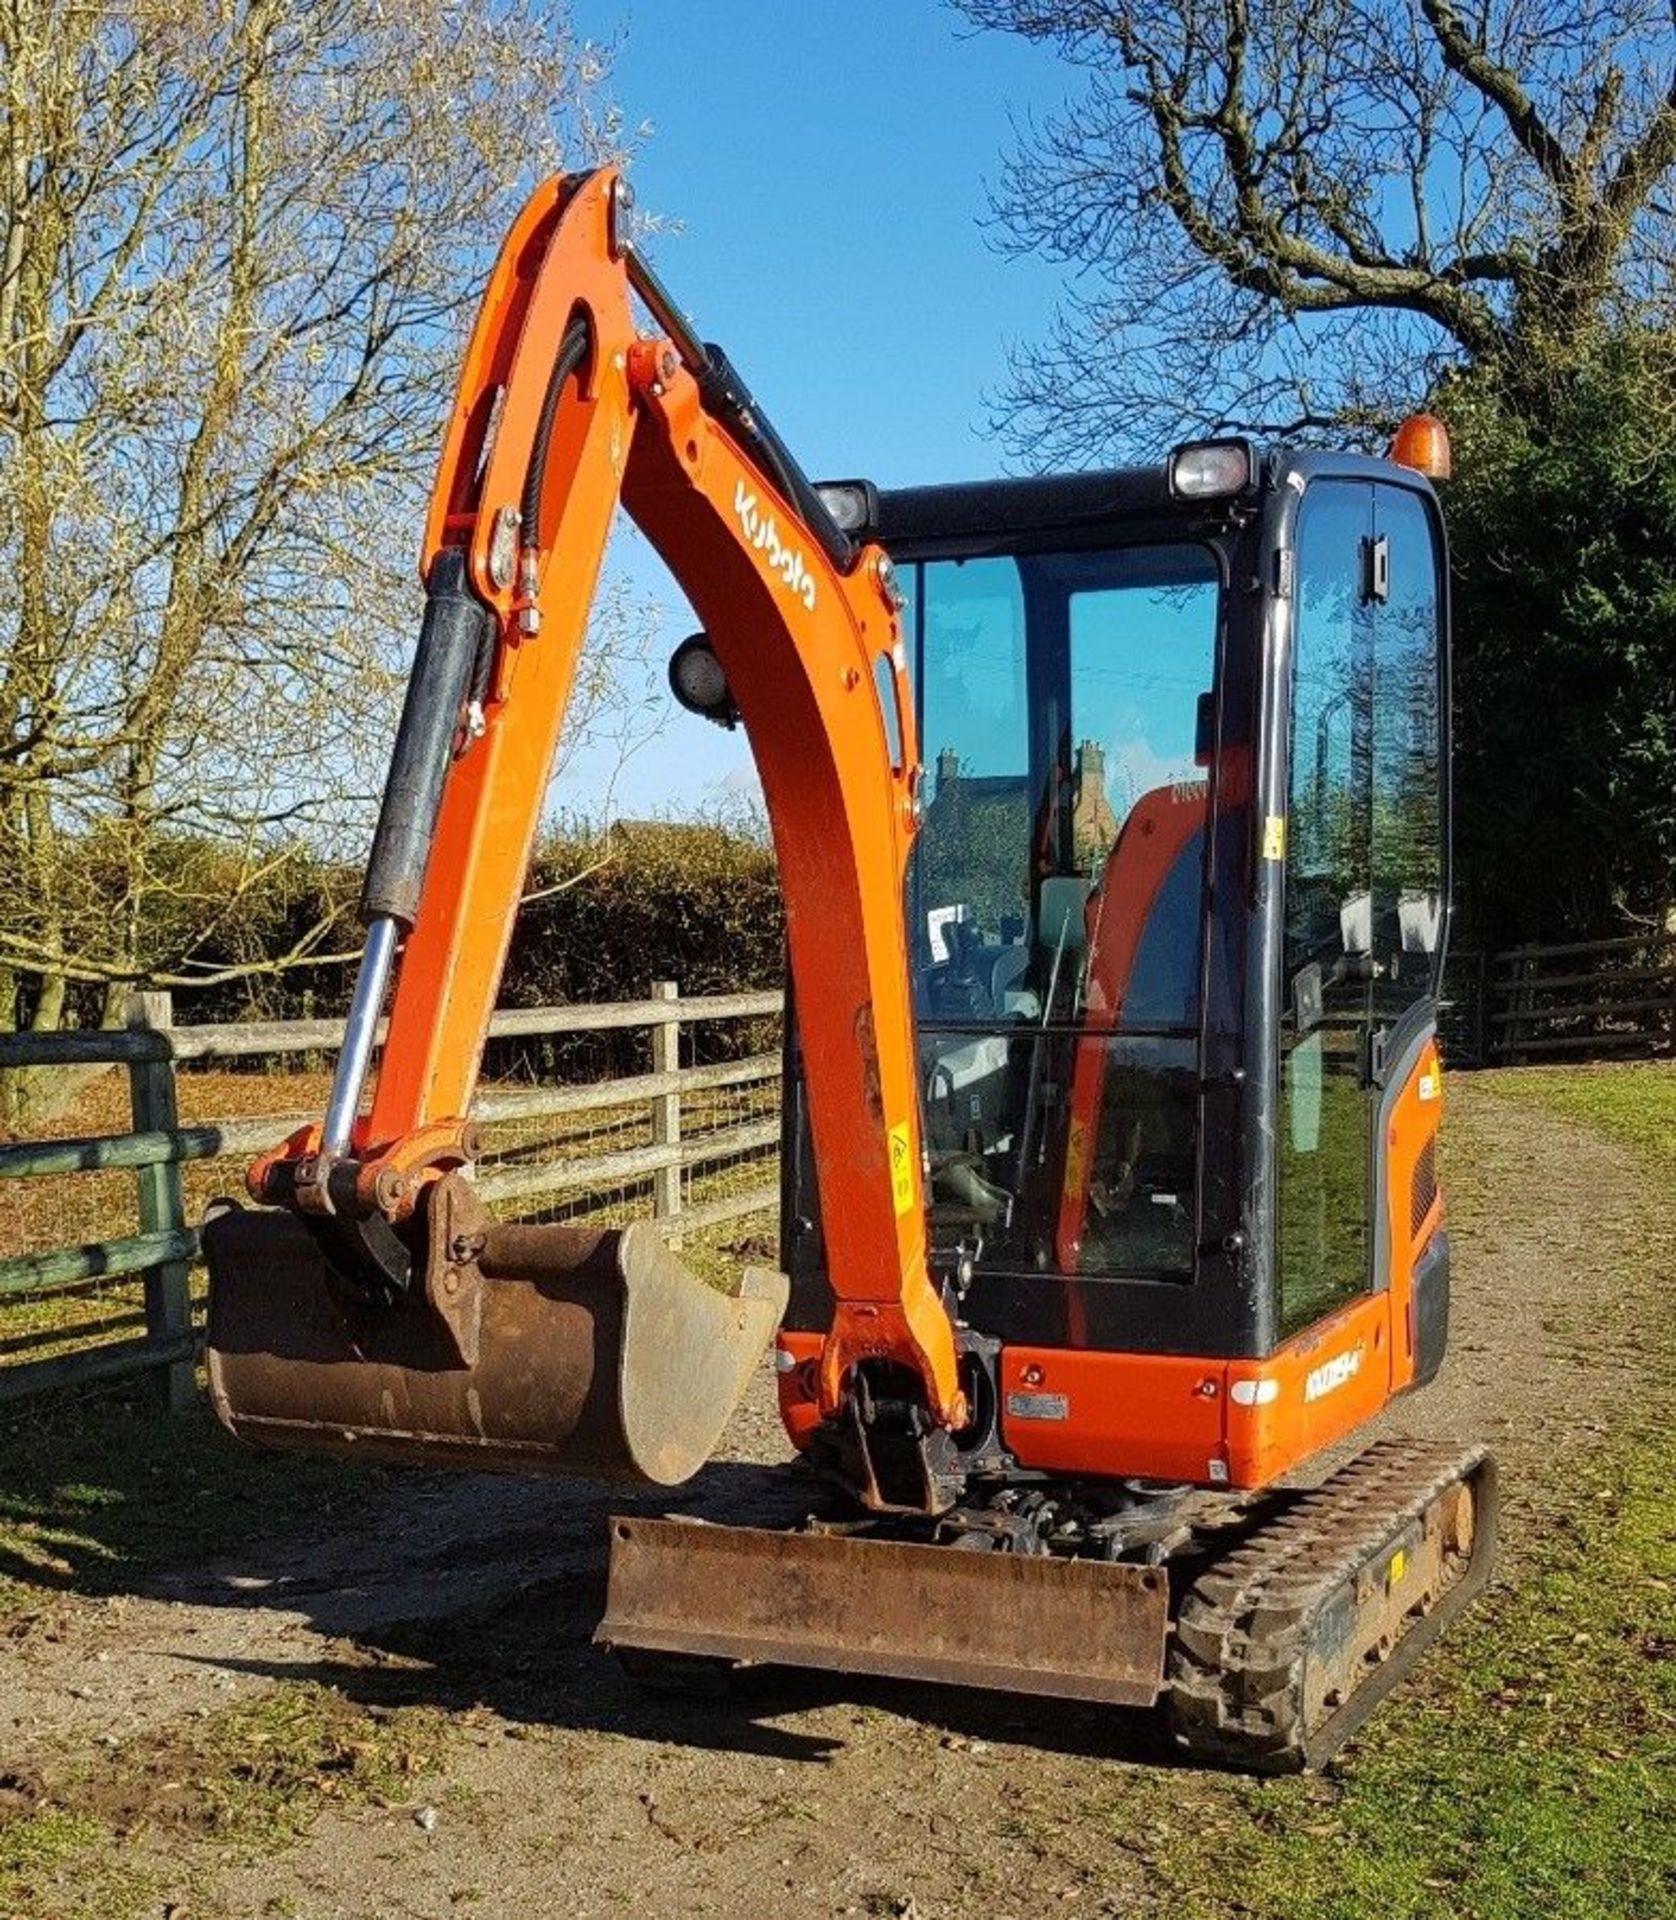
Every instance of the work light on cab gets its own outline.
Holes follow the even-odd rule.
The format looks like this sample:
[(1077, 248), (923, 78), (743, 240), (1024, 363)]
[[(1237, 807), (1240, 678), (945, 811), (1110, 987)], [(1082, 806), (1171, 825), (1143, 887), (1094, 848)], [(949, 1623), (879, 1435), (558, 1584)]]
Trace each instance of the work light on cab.
[(859, 538), (865, 537), (878, 520), (878, 492), (873, 482), (862, 480), (845, 480), (817, 484), (815, 492), (836, 524), (847, 534)]
[(740, 719), (723, 668), (705, 633), (697, 633), (682, 642), (672, 655), (669, 666), (669, 682), (675, 697), (684, 708), (728, 729), (734, 728)]
[(1176, 499), (1207, 499), (1229, 497), (1242, 493), (1252, 484), (1255, 466), (1251, 445), (1244, 438), (1186, 443), (1171, 452), (1167, 464), (1170, 493)]

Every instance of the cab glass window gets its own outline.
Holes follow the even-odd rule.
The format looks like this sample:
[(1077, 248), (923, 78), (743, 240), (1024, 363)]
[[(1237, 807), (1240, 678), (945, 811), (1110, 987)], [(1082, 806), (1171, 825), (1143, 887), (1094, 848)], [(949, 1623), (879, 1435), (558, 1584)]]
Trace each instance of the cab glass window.
[(910, 897), (935, 1232), (979, 1250), (976, 1264), (1037, 1274), (1191, 1276), (1196, 1246), (1202, 928), (1221, 577), (1217, 556), (1199, 544), (1183, 544), (925, 563), (914, 571), (920, 723), (929, 793), (912, 869)]
[(1373, 526), (1371, 486), (1359, 483), (1315, 482), (1302, 501), (1297, 526), (1288, 809), (1285, 838), (1286, 944), (1280, 1067), (1278, 1316), (1283, 1337), (1292, 1335), (1366, 1288), (1369, 1278), (1370, 1105), (1362, 1078), (1373, 943), (1370, 808), (1374, 746), (1372, 608), (1366, 591)]
[(1417, 1000), (1434, 994), (1444, 914), (1441, 722), (1443, 678), (1439, 657), (1438, 563), (1432, 525), (1421, 498), (1387, 485), (1377, 490), (1378, 538), (1385, 542), (1386, 599), (1373, 607), (1375, 704), (1373, 725), (1371, 851), (1373, 914), (1374, 1018), (1393, 1021)]

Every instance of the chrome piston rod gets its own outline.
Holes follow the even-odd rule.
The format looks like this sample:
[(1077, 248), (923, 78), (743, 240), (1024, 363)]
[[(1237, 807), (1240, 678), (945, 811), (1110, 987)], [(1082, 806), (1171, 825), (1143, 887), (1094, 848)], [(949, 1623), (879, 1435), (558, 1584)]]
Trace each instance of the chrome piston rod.
[(369, 1071), (379, 1023), (392, 974), (401, 928), (395, 918), (383, 915), (370, 923), (356, 980), (323, 1125), (322, 1153), (339, 1157), (349, 1150), (356, 1116)]
[(436, 557), (428, 576), (426, 607), (362, 891), (361, 915), (367, 934), (323, 1128), (322, 1152), (332, 1158), (348, 1152), (401, 936), (416, 919), (443, 793), (473, 675), (487, 659), (494, 640), (493, 615), (471, 588), (465, 551), (446, 548)]

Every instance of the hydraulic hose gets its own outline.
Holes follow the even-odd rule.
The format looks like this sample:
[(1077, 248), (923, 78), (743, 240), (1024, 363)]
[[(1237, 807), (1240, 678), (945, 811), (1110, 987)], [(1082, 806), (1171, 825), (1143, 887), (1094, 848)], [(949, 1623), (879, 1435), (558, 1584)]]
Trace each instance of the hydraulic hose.
[(522, 543), (526, 551), (540, 552), (544, 544), (539, 519), (552, 436), (564, 385), (583, 366), (591, 347), (591, 329), (585, 314), (574, 315), (563, 337), (546, 387), (521, 500)]
[(624, 249), (631, 283), (655, 320), (671, 338), (683, 363), (698, 383), (706, 410), (739, 439), (803, 520), (836, 569), (846, 574), (853, 570), (862, 548), (835, 521), (826, 505), (721, 348), (701, 341), (647, 261), (631, 248)]
[[(416, 913), (456, 734), (467, 703), (484, 699), (492, 667), (496, 635), (494, 614), (471, 588), (466, 551), (452, 547), (438, 554), (430, 572), (425, 613), (360, 902), (363, 925), (387, 918), (410, 930)], [(555, 422), (564, 387), (586, 360), (592, 335), (585, 317), (577, 316), (565, 332), (547, 384), (522, 491), (522, 542), (526, 552), (539, 552), (542, 543), (539, 519)]]

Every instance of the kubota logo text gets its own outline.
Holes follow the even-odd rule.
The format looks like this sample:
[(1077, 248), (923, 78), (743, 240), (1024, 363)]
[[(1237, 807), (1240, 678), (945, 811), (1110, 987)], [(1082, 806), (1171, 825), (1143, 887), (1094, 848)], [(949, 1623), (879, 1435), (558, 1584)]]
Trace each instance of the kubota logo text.
[(1306, 1402), (1313, 1401), (1336, 1389), (1355, 1377), (1359, 1370), (1362, 1353), (1360, 1346), (1325, 1361), (1306, 1377), (1304, 1395)]
[(761, 511), (758, 499), (742, 482), (736, 482), (735, 512), (747, 540), (764, 555), (770, 568), (811, 613), (815, 610), (817, 594), (815, 579), (808, 572), (802, 550), (783, 543), (772, 514)]

